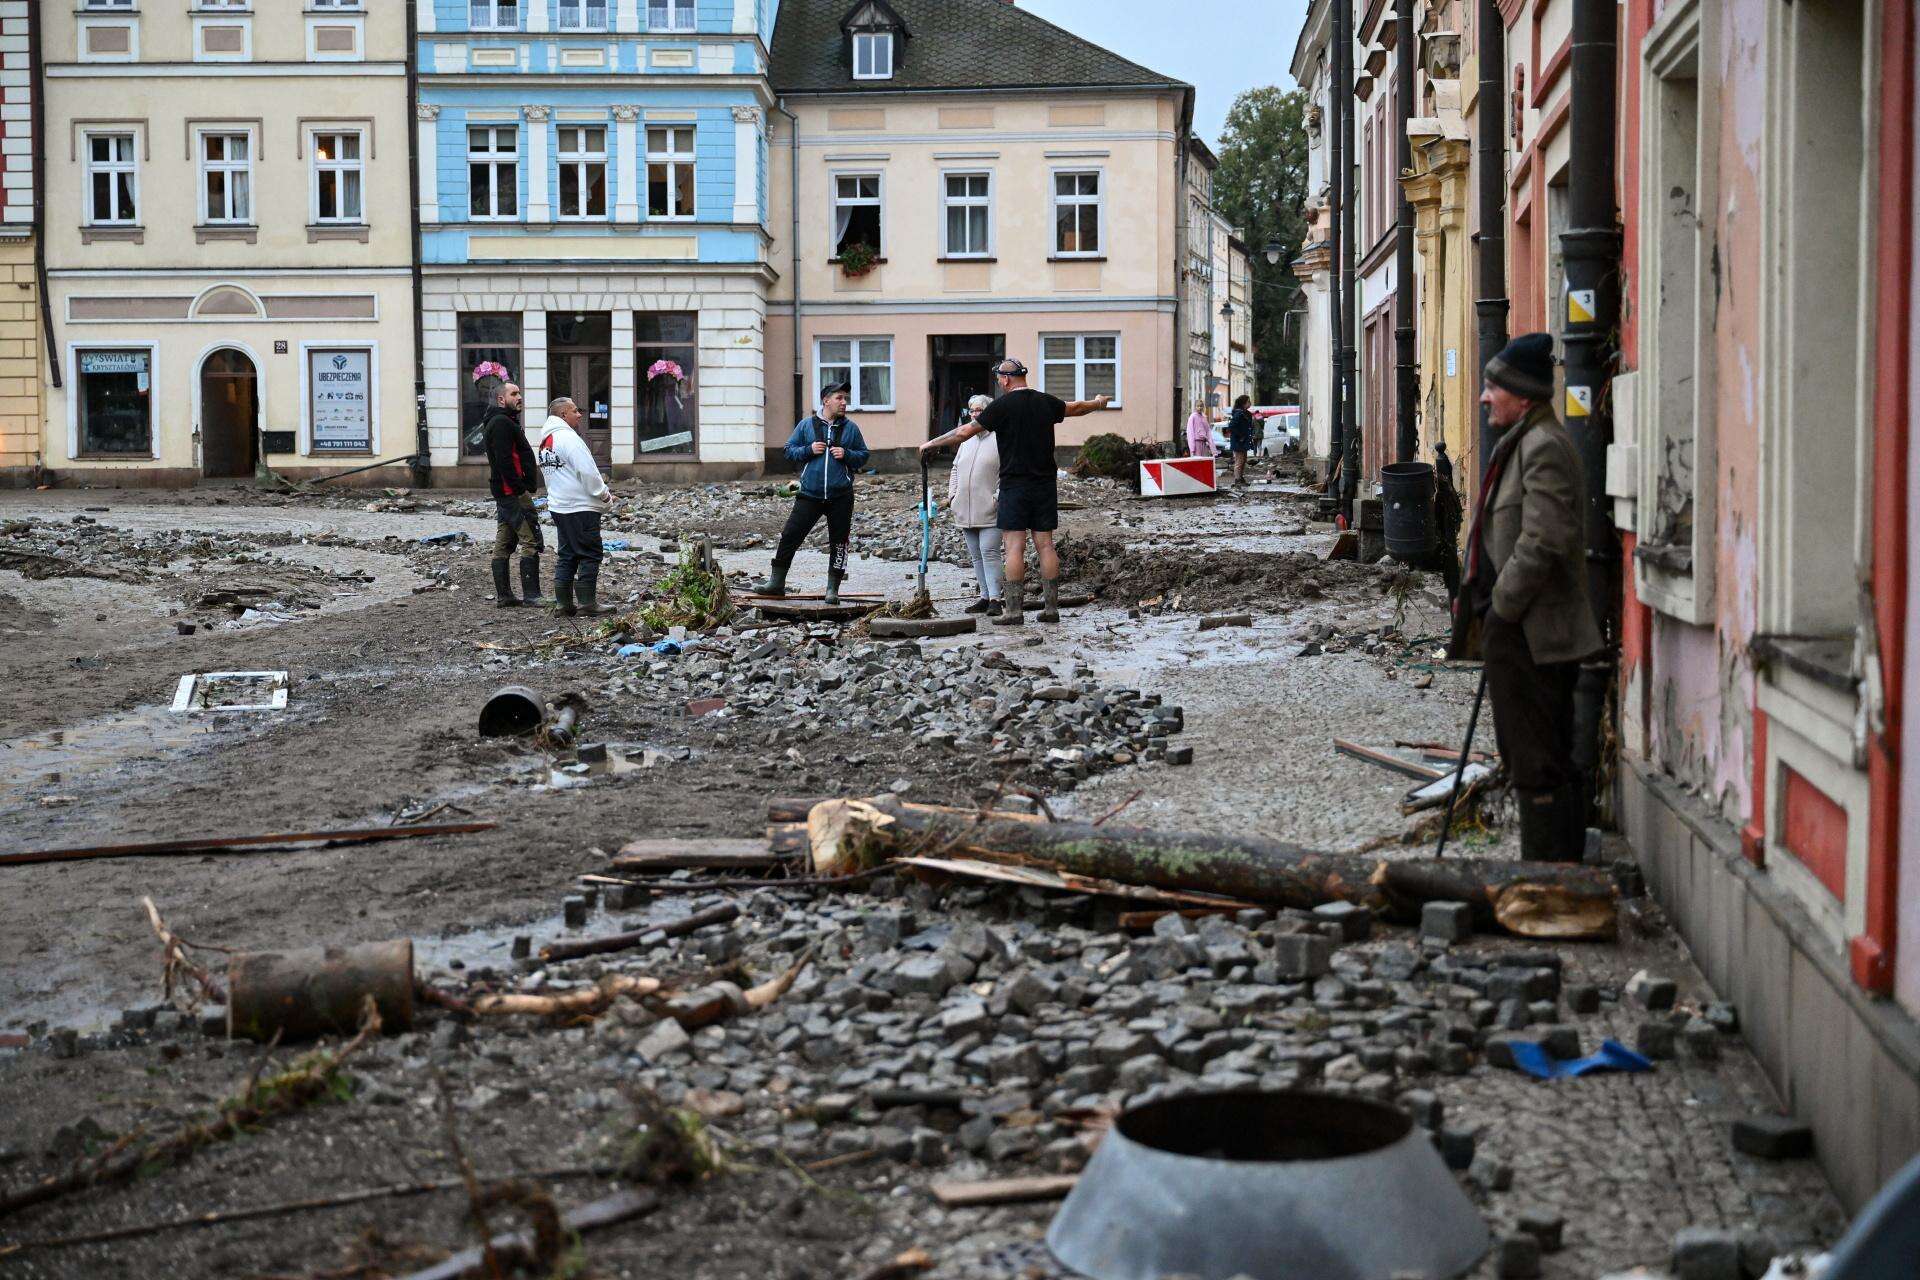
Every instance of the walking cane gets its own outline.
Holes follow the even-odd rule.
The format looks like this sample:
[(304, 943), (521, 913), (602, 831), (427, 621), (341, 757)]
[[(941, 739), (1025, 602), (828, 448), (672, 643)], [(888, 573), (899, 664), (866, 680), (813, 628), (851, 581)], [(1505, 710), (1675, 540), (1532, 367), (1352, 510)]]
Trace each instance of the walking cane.
[(1451, 823), (1451, 817), (1464, 782), (1464, 773), (1470, 758), (1478, 720), (1487, 685), (1487, 664), (1483, 661), (1476, 694), (1470, 715), (1466, 736), (1454, 776), (1454, 785), (1450, 790), (1435, 855), (1436, 859), (1443, 858)]

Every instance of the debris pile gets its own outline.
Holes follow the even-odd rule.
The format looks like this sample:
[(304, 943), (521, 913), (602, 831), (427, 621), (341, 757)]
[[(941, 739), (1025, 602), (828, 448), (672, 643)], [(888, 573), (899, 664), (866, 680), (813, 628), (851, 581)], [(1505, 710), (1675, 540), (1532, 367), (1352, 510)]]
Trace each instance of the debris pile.
[(1369, 586), (1384, 591), (1391, 568), (1348, 562), (1328, 562), (1306, 552), (1271, 554), (1235, 551), (1184, 550), (1177, 545), (1158, 546), (1147, 555), (1134, 540), (1118, 536), (1066, 533), (1059, 540), (1063, 577), (1119, 603), (1210, 611), (1254, 604), (1270, 607), (1278, 602), (1316, 600), (1346, 589)]

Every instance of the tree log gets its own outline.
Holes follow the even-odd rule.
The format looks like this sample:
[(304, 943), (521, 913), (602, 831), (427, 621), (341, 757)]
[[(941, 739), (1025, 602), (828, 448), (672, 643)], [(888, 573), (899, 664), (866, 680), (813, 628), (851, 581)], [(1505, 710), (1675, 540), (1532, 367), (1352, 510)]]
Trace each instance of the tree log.
[(652, 941), (680, 937), (709, 925), (725, 923), (737, 918), (741, 911), (736, 903), (725, 903), (674, 921), (631, 932), (572, 942), (557, 942), (541, 949), (540, 956), (545, 961), (556, 962), (630, 949)]
[(1275, 907), (1309, 908), (1338, 899), (1366, 906), (1385, 919), (1413, 920), (1425, 901), (1447, 900), (1469, 902), (1481, 927), (1497, 925), (1528, 937), (1611, 937), (1614, 924), (1614, 890), (1609, 876), (1584, 866), (1466, 859), (1388, 861), (1379, 857), (1329, 854), (1274, 840), (1074, 823), (1041, 823), (905, 804), (890, 796), (868, 801), (833, 801), (816, 807), (809, 819), (816, 868), (845, 872), (900, 856), (931, 856), (1044, 866), (1076, 875), (1172, 891), (1216, 894)]
[(278, 1033), (283, 1043), (354, 1031), (363, 1021), (363, 1003), (369, 996), (375, 1000), (382, 1025), (391, 1032), (405, 1031), (412, 1025), (414, 992), (413, 949), (409, 939), (349, 946), (238, 954), (230, 959), (227, 979), (229, 1036), (266, 1041)]
[(658, 993), (663, 986), (658, 979), (610, 974), (592, 987), (551, 995), (508, 993), (483, 995), (471, 1003), (476, 1015), (528, 1015), (560, 1018), (595, 1017), (622, 997), (640, 999)]

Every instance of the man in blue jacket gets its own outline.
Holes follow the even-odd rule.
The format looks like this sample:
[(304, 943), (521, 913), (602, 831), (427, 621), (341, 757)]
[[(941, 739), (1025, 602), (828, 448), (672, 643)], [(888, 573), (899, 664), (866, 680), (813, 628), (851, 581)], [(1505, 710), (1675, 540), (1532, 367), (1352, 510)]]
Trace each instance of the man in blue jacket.
[(799, 490), (773, 560), (771, 576), (754, 588), (760, 595), (785, 596), (787, 574), (795, 553), (824, 514), (829, 531), (829, 566), (826, 604), (839, 604), (839, 587), (846, 574), (854, 500), (853, 477), (867, 463), (870, 452), (857, 425), (846, 416), (850, 384), (836, 383), (823, 388), (821, 410), (798, 423), (785, 447), (786, 456), (803, 466)]

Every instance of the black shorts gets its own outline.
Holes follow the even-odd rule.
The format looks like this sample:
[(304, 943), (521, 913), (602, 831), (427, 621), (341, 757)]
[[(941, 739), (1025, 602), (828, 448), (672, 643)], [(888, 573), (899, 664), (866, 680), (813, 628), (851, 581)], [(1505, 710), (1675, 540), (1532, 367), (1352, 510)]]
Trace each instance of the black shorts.
[(1057, 483), (1053, 478), (1041, 479), (1007, 478), (1002, 476), (998, 495), (998, 528), (1004, 532), (1054, 532), (1058, 526), (1058, 496)]

